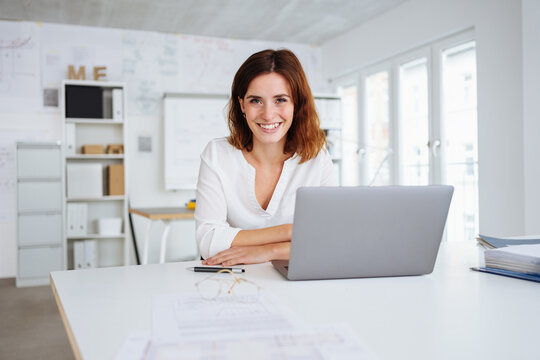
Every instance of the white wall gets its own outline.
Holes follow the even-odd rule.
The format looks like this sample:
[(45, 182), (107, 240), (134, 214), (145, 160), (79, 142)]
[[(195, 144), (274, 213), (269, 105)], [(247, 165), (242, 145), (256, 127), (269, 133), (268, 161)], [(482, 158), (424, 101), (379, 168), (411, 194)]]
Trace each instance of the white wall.
[[(323, 71), (324, 77), (335, 78), (351, 69), (367, 65), (466, 29), (474, 28), (477, 45), (479, 160), (479, 231), (486, 234), (507, 235), (523, 234), (525, 230), (524, 170), (523, 153), (524, 128), (522, 118), (522, 82), (521, 1), (508, 0), (410, 0), (361, 26), (322, 45)], [(526, 158), (527, 168), (530, 168), (530, 159)], [(540, 203), (540, 198), (536, 197), (534, 204)], [(530, 147), (531, 157), (534, 149)]]
[(525, 220), (525, 234), (540, 234), (540, 0), (522, 0), (523, 27), (523, 115), (524, 149)]

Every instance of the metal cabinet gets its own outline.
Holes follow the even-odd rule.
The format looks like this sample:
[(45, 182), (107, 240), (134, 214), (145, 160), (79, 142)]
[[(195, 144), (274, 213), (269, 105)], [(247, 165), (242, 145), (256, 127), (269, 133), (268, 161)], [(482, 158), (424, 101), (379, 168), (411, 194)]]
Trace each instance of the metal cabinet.
[(62, 151), (60, 143), (40, 143), (18, 142), (17, 147), (17, 234), (18, 262), (16, 283), (18, 287), (49, 284), (49, 272), (65, 269), (65, 258), (63, 228), (63, 200)]

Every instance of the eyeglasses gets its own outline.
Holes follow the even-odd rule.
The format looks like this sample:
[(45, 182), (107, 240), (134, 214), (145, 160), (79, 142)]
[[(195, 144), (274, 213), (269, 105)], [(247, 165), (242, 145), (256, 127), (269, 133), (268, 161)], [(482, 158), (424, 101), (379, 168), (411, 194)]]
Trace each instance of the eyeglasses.
[[(201, 297), (206, 300), (215, 300), (221, 296), (232, 295), (234, 300), (241, 302), (248, 303), (256, 301), (262, 288), (252, 281), (237, 276), (227, 269), (224, 269), (219, 271), (215, 274), (195, 283), (196, 286)], [(232, 276), (225, 278), (220, 274), (228, 274)]]

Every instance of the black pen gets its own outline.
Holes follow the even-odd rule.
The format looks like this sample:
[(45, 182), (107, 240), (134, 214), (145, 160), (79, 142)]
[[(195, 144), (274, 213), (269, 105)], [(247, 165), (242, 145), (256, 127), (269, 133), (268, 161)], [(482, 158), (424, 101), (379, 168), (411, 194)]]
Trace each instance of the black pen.
[(191, 271), (198, 272), (209, 272), (213, 273), (218, 272), (221, 270), (228, 270), (232, 272), (233, 273), (241, 273), (245, 272), (245, 269), (241, 268), (220, 267), (199, 267), (194, 267), (188, 268), (186, 269)]

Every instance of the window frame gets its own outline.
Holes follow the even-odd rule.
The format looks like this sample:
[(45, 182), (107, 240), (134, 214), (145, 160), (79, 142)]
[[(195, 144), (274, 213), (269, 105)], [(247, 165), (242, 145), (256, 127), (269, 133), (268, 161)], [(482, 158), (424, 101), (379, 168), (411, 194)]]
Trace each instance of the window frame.
[(388, 83), (389, 91), (388, 95), (389, 133), (389, 147), (391, 154), (387, 160), (389, 164), (389, 176), (390, 184), (395, 184), (395, 159), (396, 153), (394, 147), (393, 135), (394, 131), (394, 125), (393, 121), (394, 115), (394, 105), (393, 107), (394, 98), (392, 91), (392, 85), (394, 76), (392, 70), (392, 61), (384, 61), (363, 69), (360, 72), (358, 78), (358, 120), (359, 121), (358, 128), (359, 132), (358, 139), (362, 141), (359, 144), (359, 150), (361, 154), (362, 163), (360, 167), (360, 175), (359, 177), (364, 185), (369, 185), (370, 178), (368, 178), (369, 170), (365, 159), (369, 150), (367, 147), (368, 144), (366, 130), (367, 123), (366, 116), (366, 111), (367, 107), (366, 100), (366, 79), (372, 75), (385, 71), (388, 73)]

